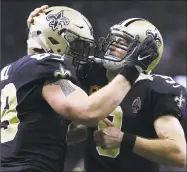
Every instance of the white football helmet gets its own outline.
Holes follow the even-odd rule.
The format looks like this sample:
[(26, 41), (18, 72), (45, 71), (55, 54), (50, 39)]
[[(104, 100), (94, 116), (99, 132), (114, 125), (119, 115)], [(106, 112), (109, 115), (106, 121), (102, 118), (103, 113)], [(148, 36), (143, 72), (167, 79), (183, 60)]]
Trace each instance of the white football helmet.
[(34, 23), (30, 26), (28, 41), (27, 39), (28, 48), (31, 52), (42, 53), (40, 52), (54, 53), (62, 55), (62, 54), (66, 54), (74, 61), (79, 61), (83, 60), (84, 61), (88, 59), (90, 49), (94, 46), (93, 30), (91, 25), (89, 21), (79, 12), (71, 8), (66, 7), (62, 6), (54, 6), (56, 7), (51, 7), (45, 10), (45, 12), (34, 18)]
[[(103, 59), (102, 60), (104, 67), (109, 70), (117, 70), (124, 66), (125, 59), (125, 55), (128, 47), (131, 42), (135, 37), (137, 35), (139, 35), (139, 41), (141, 42), (150, 34), (154, 37), (156, 42), (157, 42), (159, 53), (158, 57), (150, 64), (145, 72), (150, 72), (158, 63), (162, 55), (163, 51), (163, 47), (164, 45), (162, 37), (160, 33), (156, 27), (148, 21), (144, 19), (140, 18), (131, 18), (129, 19), (124, 21), (118, 24), (113, 26), (110, 28), (110, 32), (106, 38), (102, 38), (100, 42), (100, 49), (105, 52), (105, 53), (104, 57), (99, 57)], [(116, 49), (120, 52), (120, 51), (123, 52), (122, 57), (120, 56), (121, 57), (114, 56), (111, 52), (111, 47)]]

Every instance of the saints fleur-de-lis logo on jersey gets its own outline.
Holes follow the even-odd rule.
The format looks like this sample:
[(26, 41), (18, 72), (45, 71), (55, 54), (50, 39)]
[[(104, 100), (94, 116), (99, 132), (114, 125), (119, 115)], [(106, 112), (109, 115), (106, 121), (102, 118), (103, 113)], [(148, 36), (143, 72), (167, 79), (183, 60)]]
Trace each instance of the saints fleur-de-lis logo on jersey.
[(146, 31), (146, 35), (152, 35), (156, 42), (158, 46), (161, 46), (162, 42), (160, 37), (159, 37), (157, 28), (156, 27), (154, 31), (150, 30), (148, 30)]
[(182, 90), (179, 97), (177, 96), (174, 98), (175, 102), (176, 102), (178, 107), (181, 108), (182, 108), (185, 102), (185, 98), (183, 97), (183, 93)]
[(63, 66), (61, 65), (59, 65), (59, 70), (57, 70), (54, 72), (54, 76), (57, 78), (60, 77), (58, 78), (64, 79), (68, 78), (72, 76), (70, 71), (67, 69), (63, 68)]
[(70, 22), (70, 20), (66, 17), (63, 15), (64, 11), (62, 11), (56, 14), (52, 14), (48, 15), (46, 19), (48, 20), (46, 21), (50, 21), (49, 24), (49, 25), (52, 29), (54, 32), (59, 26), (62, 27), (62, 25), (68, 25)]

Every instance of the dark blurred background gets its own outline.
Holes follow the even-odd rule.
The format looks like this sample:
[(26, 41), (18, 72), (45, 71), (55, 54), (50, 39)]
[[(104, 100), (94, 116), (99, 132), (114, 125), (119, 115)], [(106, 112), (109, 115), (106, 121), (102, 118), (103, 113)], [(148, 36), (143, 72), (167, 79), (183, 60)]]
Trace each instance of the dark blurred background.
[[(57, 6), (61, 5), (71, 7), (83, 13), (90, 21), (94, 29), (95, 38), (106, 35), (108, 33), (110, 26), (128, 18), (135, 17), (141, 17), (147, 19), (159, 29), (163, 37), (165, 45), (163, 56), (160, 63), (153, 72), (159, 74), (168, 75), (174, 78), (178, 82), (185, 86), (186, 86), (186, 58), (186, 0), (182, 1), (178, 0), (174, 1), (138, 1), (140, 2), (132, 1), (131, 2), (125, 1), (96, 1), (88, 2), (84, 1), (44, 0), (6, 0), (1, 1), (1, 68), (9, 62), (16, 60), (26, 54), (27, 45), (26, 44), (27, 37), (26, 28), (26, 21), (31, 11), (40, 6), (46, 4), (50, 6)], [(73, 146), (70, 150), (74, 153), (68, 155), (68, 167), (78, 162), (76, 158), (74, 161), (72, 157), (76, 154), (75, 151), (80, 150)]]

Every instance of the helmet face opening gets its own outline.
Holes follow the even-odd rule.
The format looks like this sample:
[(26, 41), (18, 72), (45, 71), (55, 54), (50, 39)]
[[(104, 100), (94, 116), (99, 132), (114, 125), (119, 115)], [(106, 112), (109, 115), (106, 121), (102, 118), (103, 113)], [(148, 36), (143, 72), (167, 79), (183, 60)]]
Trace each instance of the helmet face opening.
[(66, 53), (70, 56), (72, 56), (74, 58), (78, 58), (83, 60), (84, 61), (88, 58), (90, 54), (93, 50), (95, 46), (95, 44), (93, 40), (81, 37), (75, 33), (71, 32), (73, 31), (66, 30), (64, 34), (64, 37), (67, 41), (69, 43), (68, 50)]
[(105, 60), (108, 60), (116, 62), (120, 62), (124, 60), (128, 47), (133, 39), (134, 37), (128, 33), (124, 31), (123, 32), (116, 29), (112, 29), (110, 33), (104, 38), (105, 37), (100, 38), (94, 55), (95, 55), (95, 57)]
[[(90, 55), (92, 55), (95, 47), (95, 43), (93, 40), (82, 37), (71, 31), (67, 30), (66, 30), (64, 34), (64, 38), (66, 39), (69, 44), (65, 53), (66, 54), (71, 57), (72, 57), (73, 60), (72, 61), (73, 65), (75, 68), (77, 75), (78, 78), (85, 78), (88, 74), (92, 67), (95, 62), (94, 60), (89, 58)], [(81, 70), (79, 69), (84, 68), (85, 68), (86, 65), (87, 71), (88, 72), (79, 72), (83, 70)]]
[(139, 42), (141, 43), (148, 35), (152, 35), (154, 38), (157, 44), (159, 53), (157, 58), (150, 64), (145, 72), (148, 73), (148, 72), (153, 70), (160, 60), (162, 56), (164, 44), (163, 41), (162, 36), (157, 28), (147, 20), (139, 18), (130, 18), (120, 23), (115, 25), (110, 28), (110, 32), (107, 37), (101, 38), (100, 38), (96, 49), (94, 53), (94, 56), (102, 61), (104, 67), (108, 70), (115, 70), (119, 69), (124, 66), (127, 51), (131, 43), (138, 34), (139, 38)]

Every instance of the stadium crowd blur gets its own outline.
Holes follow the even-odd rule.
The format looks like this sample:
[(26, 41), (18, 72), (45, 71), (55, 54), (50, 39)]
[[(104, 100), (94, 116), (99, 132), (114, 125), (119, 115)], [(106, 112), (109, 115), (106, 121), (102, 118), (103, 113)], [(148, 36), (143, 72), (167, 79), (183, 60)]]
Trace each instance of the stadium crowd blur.
[[(90, 21), (94, 29), (95, 39), (99, 38), (100, 36), (104, 36), (108, 33), (110, 26), (128, 18), (135, 17), (141, 17), (146, 19), (153, 23), (160, 31), (163, 37), (165, 45), (163, 57), (158, 66), (154, 69), (154, 73), (171, 76), (173, 78), (178, 82), (186, 87), (186, 80), (187, 76), (186, 71), (186, 21), (186, 1), (148, 1), (134, 1), (130, 2), (122, 1), (95, 1), (90, 2), (82, 1), (81, 2), (66, 0), (67, 1), (59, 0), (60, 1), (55, 0), (51, 1), (43, 0), (38, 1), (34, 0), (30, 1), (25, 0), (3, 0), (1, 4), (1, 68), (8, 63), (17, 59), (26, 54), (26, 41), (27, 37), (26, 28), (26, 20), (31, 11), (43, 4), (47, 4), (50, 6), (62, 5), (71, 7), (83, 13)], [(71, 146), (71, 150), (68, 155), (68, 159), (73, 162), (82, 156), (74, 156), (82, 152), (83, 144), (78, 143), (80, 149), (75, 146)], [(71, 138), (76, 137), (72, 133)], [(80, 132), (78, 135), (85, 133), (84, 132)], [(185, 127), (187, 131), (187, 123)], [(67, 164), (67, 166), (71, 166), (71, 164)], [(76, 153), (77, 149), (79, 152)]]

